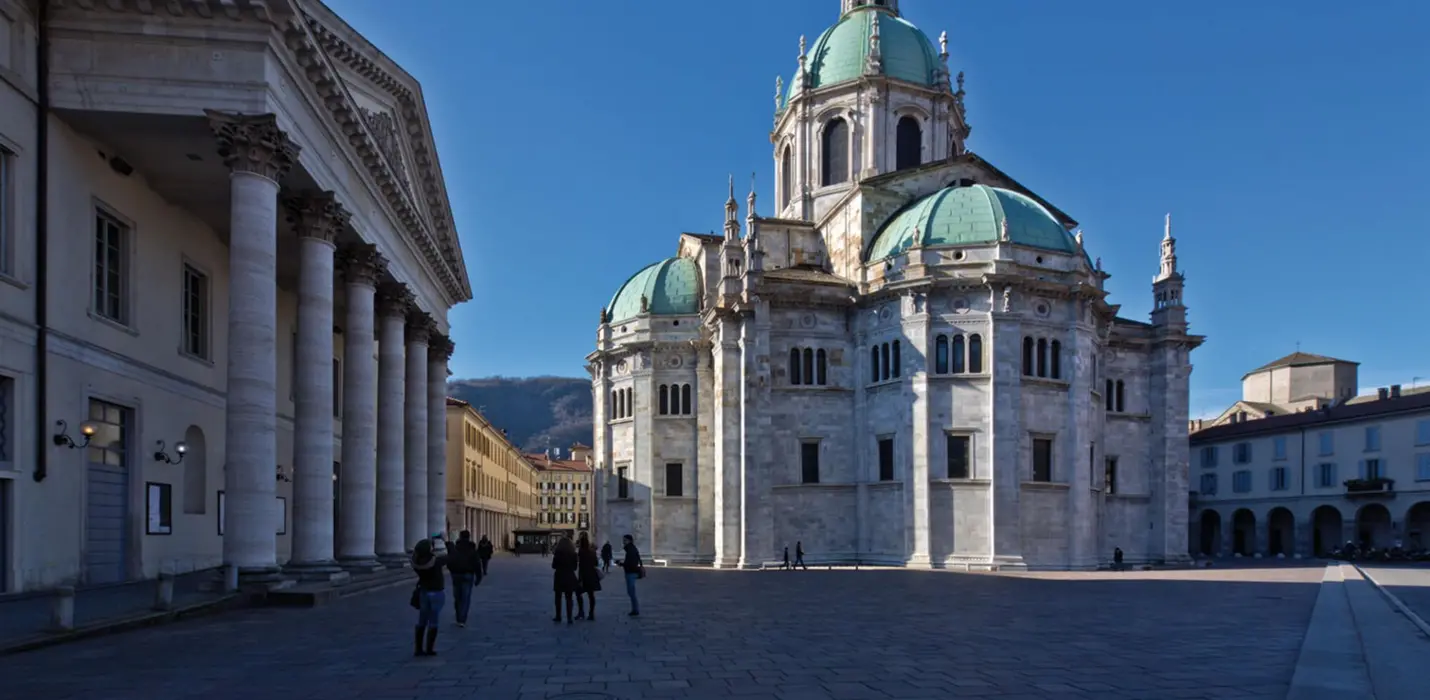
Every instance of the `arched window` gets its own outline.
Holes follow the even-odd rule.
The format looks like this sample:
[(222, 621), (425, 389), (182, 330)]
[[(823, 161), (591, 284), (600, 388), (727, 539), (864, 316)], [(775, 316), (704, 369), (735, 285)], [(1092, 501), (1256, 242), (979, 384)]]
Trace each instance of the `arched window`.
[(808, 385), (814, 384), (814, 355), (813, 350), (806, 347), (803, 351), (803, 373), (804, 383)]
[(934, 370), (936, 374), (945, 374), (949, 372), (949, 342), (947, 336), (943, 335), (937, 335), (935, 343), (935, 368)]
[(624, 418), (624, 390), (618, 390), (614, 396), (615, 400), (614, 405), (614, 418), (619, 419)]
[(1059, 340), (1052, 340), (1050, 346), (1050, 377), (1056, 379), (1061, 379), (1060, 370), (1061, 344)]
[(668, 415), (670, 412), (670, 403), (668, 393), (669, 386), (661, 384), (658, 389), (659, 411), (659, 415)]
[(781, 209), (787, 208), (791, 204), (793, 188), (792, 147), (787, 146), (782, 153), (780, 170), (781, 174), (781, 185), (780, 205)]
[(892, 347), (893, 377), (897, 378), (901, 376), (901, 341), (894, 340)]
[(682, 415), (692, 415), (692, 389), (690, 384), (686, 384), (682, 386), (681, 394), (680, 411)]
[(1034, 373), (1034, 340), (1030, 337), (1025, 337), (1023, 343), (1023, 374), (1031, 377)]
[(890, 379), (890, 348), (888, 343), (884, 343), (880, 345), (881, 365), (880, 380), (886, 380)]
[(847, 124), (843, 119), (835, 117), (825, 124), (821, 144), (821, 184), (827, 186), (842, 183), (848, 179), (849, 161), (848, 155), (849, 145), (849, 132)]
[(1117, 380), (1115, 393), (1116, 397), (1115, 408), (1116, 412), (1121, 412), (1125, 411), (1124, 396), (1124, 384), (1123, 380)]
[(801, 385), (801, 376), (800, 372), (801, 366), (799, 348), (791, 348), (789, 356), (789, 367), (788, 369), (790, 385)]
[(921, 164), (922, 133), (918, 119), (912, 116), (905, 116), (899, 119), (896, 129), (896, 170), (916, 167)]
[(1105, 383), (1105, 394), (1104, 398), (1105, 402), (1105, 409), (1110, 412), (1114, 410), (1115, 403), (1114, 398), (1115, 398), (1114, 393), (1115, 389), (1113, 380), (1109, 379)]
[(816, 351), (816, 384), (822, 386), (827, 384), (827, 358), (825, 349), (820, 349)]
[(960, 374), (964, 373), (966, 368), (965, 357), (965, 341), (963, 335), (955, 335), (952, 341), (952, 372), (956, 374)]
[(870, 348), (871, 382), (878, 382), (881, 376), (880, 365), (880, 345), (875, 345)]
[(625, 404), (626, 412), (626, 417), (632, 417), (634, 413), (633, 388), (627, 388), (625, 391), (626, 395)]
[(983, 373), (983, 350), (982, 346), (981, 335), (977, 334), (973, 334), (969, 336), (969, 372), (974, 373)]
[(1036, 375), (1039, 377), (1047, 377), (1047, 340), (1041, 338), (1037, 340), (1037, 370)]

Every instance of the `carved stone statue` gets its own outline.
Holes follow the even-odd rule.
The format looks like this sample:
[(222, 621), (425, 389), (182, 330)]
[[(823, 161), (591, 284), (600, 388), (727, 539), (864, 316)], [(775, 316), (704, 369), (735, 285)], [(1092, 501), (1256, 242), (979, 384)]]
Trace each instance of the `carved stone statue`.
[(1006, 286), (1003, 288), (1002, 299), (1002, 305), (1001, 310), (1004, 312), (1010, 312), (1012, 305), (1012, 291), (1011, 286)]
[(643, 294), (640, 298), (640, 313), (645, 314), (649, 312), (649, 300), (647, 296)]

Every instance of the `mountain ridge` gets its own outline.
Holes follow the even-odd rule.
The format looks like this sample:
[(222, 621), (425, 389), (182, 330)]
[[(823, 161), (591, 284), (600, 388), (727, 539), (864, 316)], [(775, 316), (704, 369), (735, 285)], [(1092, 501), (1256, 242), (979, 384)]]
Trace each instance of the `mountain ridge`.
[(525, 452), (539, 452), (548, 447), (567, 449), (574, 443), (593, 444), (593, 406), (590, 380), (581, 378), (550, 376), (524, 377), (491, 376), (493, 377), (453, 379), (448, 381), (448, 396), (471, 404), (496, 427), (506, 430), (508, 440)]

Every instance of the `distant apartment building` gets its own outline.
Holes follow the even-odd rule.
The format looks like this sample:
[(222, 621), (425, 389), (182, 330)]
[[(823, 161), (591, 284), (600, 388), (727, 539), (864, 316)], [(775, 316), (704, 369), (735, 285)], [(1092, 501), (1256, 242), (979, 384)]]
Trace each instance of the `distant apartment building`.
[(504, 431), (492, 425), (488, 419), (469, 403), (447, 397), (447, 527), (449, 531), (470, 530), (476, 539), (486, 534), (497, 547), (508, 548), (513, 546), (513, 530), (537, 528), (537, 495), (538, 473), (535, 467), (507, 438)]
[(1421, 548), (1430, 546), (1430, 387), (1409, 388), (1394, 384), (1363, 396), (1357, 395), (1357, 363), (1298, 352), (1255, 370), (1243, 378), (1243, 398), (1214, 419), (1191, 422), (1190, 429), (1191, 552), (1208, 556), (1305, 556), (1321, 554), (1349, 541), (1362, 546)]
[(546, 529), (569, 530), (576, 536), (583, 532), (592, 535), (594, 505), (593, 490), (593, 470), (591, 464), (591, 447), (576, 442), (570, 449), (569, 459), (559, 459), (559, 450), (525, 455), (538, 471), (538, 526)]

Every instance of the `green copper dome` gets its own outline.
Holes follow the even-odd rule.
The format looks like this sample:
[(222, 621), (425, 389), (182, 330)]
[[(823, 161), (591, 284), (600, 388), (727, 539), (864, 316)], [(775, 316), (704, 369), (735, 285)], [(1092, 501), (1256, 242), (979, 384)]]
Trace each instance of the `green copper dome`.
[(875, 236), (866, 259), (875, 261), (901, 254), (917, 243), (925, 247), (984, 244), (998, 242), (1005, 220), (1011, 243), (1073, 254), (1078, 250), (1076, 241), (1053, 215), (1035, 200), (1014, 191), (981, 185), (966, 187), (949, 187), (924, 197), (894, 216)]
[(608, 319), (612, 322), (628, 320), (642, 314), (642, 297), (646, 300), (646, 313), (658, 315), (698, 314), (702, 290), (698, 266), (693, 260), (685, 258), (671, 258), (645, 267), (626, 281), (613, 297), (608, 308)]
[[(839, 22), (822, 33), (807, 52), (806, 65), (812, 87), (816, 89), (859, 79), (863, 74), (869, 52), (874, 23), (878, 22), (882, 71), (885, 76), (926, 86), (935, 86), (941, 63), (939, 53), (925, 34), (911, 23), (885, 12), (862, 8), (846, 14)], [(801, 89), (797, 75), (791, 82), (785, 102), (786, 106)]]

